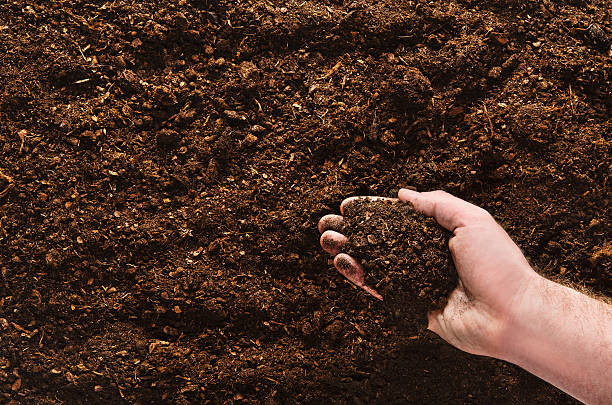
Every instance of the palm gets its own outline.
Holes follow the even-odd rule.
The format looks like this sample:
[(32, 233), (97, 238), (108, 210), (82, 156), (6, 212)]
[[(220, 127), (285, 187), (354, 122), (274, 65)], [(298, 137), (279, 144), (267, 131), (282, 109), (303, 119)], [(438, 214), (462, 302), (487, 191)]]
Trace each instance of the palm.
[[(498, 335), (500, 326), (494, 320), (503, 318), (513, 303), (513, 299), (525, 285), (528, 273), (533, 272), (520, 250), (505, 232), (485, 210), (443, 192), (418, 193), (408, 190), (400, 190), (399, 200), (411, 202), (417, 210), (434, 217), (441, 226), (453, 232), (449, 245), (460, 280), (459, 285), (452, 293), (445, 309), (429, 313), (429, 328), (458, 348), (475, 354), (494, 355), (490, 337)], [(338, 252), (347, 239), (338, 232), (343, 217), (329, 214), (320, 220), (319, 228), (322, 233), (321, 244), (325, 250), (336, 256), (334, 262), (338, 270), (348, 279), (375, 297), (381, 298), (376, 292), (364, 283), (363, 270), (358, 262), (348, 255)]]

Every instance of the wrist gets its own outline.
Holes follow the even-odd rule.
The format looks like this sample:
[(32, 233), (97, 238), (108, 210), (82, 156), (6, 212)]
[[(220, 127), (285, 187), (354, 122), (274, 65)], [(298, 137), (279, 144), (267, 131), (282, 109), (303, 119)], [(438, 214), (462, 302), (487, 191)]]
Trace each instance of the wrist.
[(612, 309), (604, 303), (572, 289), (537, 275), (531, 279), (524, 291), (513, 302), (512, 309), (505, 319), (496, 350), (496, 357), (513, 363), (552, 384), (581, 401), (588, 403), (608, 403), (612, 389), (607, 372), (610, 368), (609, 352), (612, 345), (612, 338), (609, 332), (612, 328)]
[(516, 348), (527, 337), (529, 328), (532, 326), (535, 314), (542, 310), (542, 292), (548, 288), (547, 285), (552, 282), (543, 277), (530, 268), (526, 273), (525, 278), (505, 307), (498, 315), (497, 319), (498, 327), (498, 332), (491, 346), (495, 357), (504, 360), (512, 362), (520, 354), (516, 352)]

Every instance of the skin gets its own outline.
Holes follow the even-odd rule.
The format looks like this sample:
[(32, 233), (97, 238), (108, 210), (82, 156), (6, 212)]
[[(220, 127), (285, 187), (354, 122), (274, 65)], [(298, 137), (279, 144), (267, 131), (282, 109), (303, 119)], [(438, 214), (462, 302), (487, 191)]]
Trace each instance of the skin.
[[(428, 313), (429, 329), (457, 348), (470, 353), (498, 358), (518, 365), (580, 400), (590, 404), (612, 404), (612, 379), (608, 376), (612, 365), (612, 306), (542, 277), (533, 270), (518, 247), (487, 211), (442, 191), (419, 193), (411, 190), (401, 189), (398, 196), (399, 200), (412, 203), (415, 209), (435, 218), (440, 225), (453, 233), (448, 244), (460, 279), (458, 286), (451, 294), (445, 308)], [(349, 280), (376, 298), (383, 299), (377, 292), (364, 283), (364, 269), (355, 259), (341, 252), (346, 237), (340, 233), (344, 217), (337, 215), (327, 215), (319, 221), (322, 248), (334, 256), (335, 268)], [(353, 201), (355, 197), (343, 201), (340, 212)]]

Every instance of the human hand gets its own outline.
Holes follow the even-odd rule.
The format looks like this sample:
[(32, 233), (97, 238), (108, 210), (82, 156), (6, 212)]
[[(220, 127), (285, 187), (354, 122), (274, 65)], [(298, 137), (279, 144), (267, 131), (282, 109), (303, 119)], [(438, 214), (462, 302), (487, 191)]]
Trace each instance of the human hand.
[[(538, 276), (528, 263), (521, 251), (487, 211), (442, 191), (420, 193), (402, 188), (398, 196), (401, 201), (412, 203), (416, 210), (435, 218), (440, 225), (454, 233), (448, 243), (460, 281), (458, 286), (451, 294), (445, 308), (428, 313), (428, 328), (459, 349), (475, 354), (500, 357), (504, 338), (513, 313), (513, 307), (519, 305), (523, 293)], [(340, 233), (344, 217), (336, 215), (326, 215), (320, 220), (321, 244), (324, 250), (335, 256), (334, 264), (338, 271), (355, 284), (377, 298), (383, 299), (378, 293), (364, 283), (364, 270), (356, 260), (348, 255), (340, 252), (347, 238)], [(341, 203), (341, 213), (351, 201), (353, 197)]]

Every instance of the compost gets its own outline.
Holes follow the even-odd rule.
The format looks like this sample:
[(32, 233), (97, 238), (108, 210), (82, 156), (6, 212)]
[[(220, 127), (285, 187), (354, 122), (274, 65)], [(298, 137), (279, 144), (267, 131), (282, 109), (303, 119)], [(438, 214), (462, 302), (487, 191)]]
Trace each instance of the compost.
[(324, 214), (337, 213), (340, 202), (350, 195), (392, 196), (399, 187), (445, 190), (488, 210), (505, 228), (540, 273), (578, 283), (602, 295), (611, 296), (610, 156), (611, 110), (610, 8), (606, 0), (479, 1), (305, 0), (46, 1), (10, 0), (0, 3), (0, 403), (14, 404), (283, 403), (509, 403), (574, 404), (570, 397), (509, 363), (462, 353), (430, 334), (405, 330), (381, 302), (342, 279), (318, 244), (317, 221)]
[(423, 331), (427, 325), (427, 311), (443, 308), (452, 290), (457, 286), (458, 280), (447, 244), (450, 233), (443, 230), (435, 220), (415, 211), (412, 204), (389, 200), (374, 200), (367, 198), (352, 201), (344, 207), (343, 234), (348, 238), (342, 250), (359, 261), (364, 268), (366, 285), (373, 287), (382, 296), (390, 315), (394, 315), (403, 323), (402, 328), (405, 333)]

